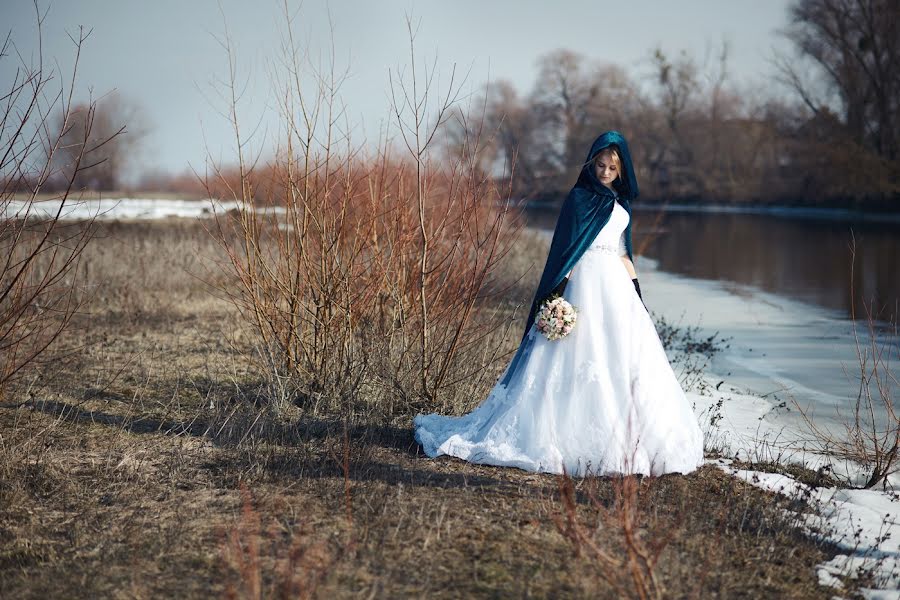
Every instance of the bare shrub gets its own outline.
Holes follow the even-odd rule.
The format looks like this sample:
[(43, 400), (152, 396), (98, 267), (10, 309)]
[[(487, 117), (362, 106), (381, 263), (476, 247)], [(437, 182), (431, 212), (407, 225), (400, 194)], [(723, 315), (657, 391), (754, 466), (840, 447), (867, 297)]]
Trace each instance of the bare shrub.
[(240, 519), (228, 533), (222, 548), (222, 556), (226, 565), (236, 574), (237, 581), (227, 583), (226, 597), (234, 599), (258, 600), (262, 598), (303, 599), (313, 598), (326, 576), (335, 559), (324, 545), (308, 539), (308, 532), (301, 529), (292, 532), (290, 545), (282, 557), (278, 541), (279, 529), (276, 523), (264, 534), (259, 513), (253, 504), (252, 494), (245, 485), (241, 484), (242, 509)]
[(707, 368), (715, 354), (730, 346), (730, 338), (722, 338), (718, 331), (708, 336), (701, 333), (699, 326), (684, 326), (680, 318), (677, 322), (668, 321), (663, 315), (653, 314), (653, 320), (661, 342), (669, 357), (670, 363), (684, 389), (706, 395), (712, 392), (711, 387), (704, 376)]
[(264, 165), (243, 153), (247, 143), (239, 127), (236, 59), (227, 34), (224, 41), (230, 73), (226, 94), (238, 151), (237, 181), (228, 170), (214, 165), (207, 189), (225, 185), (241, 209), (217, 216), (212, 232), (229, 256), (224, 266), (238, 277), (239, 287), (224, 290), (254, 329), (265, 370), (290, 375), (297, 388), (293, 403), (316, 409), (338, 408), (344, 416), (357, 409), (377, 410), (385, 418), (429, 407), (449, 407), (454, 390), (461, 385), (484, 385), (491, 377), (485, 373), (499, 352), (485, 343), (504, 321), (495, 313), (480, 310), (480, 300), (497, 290), (491, 275), (514, 239), (510, 205), (479, 166), (480, 138), (467, 138), (456, 156), (437, 158), (432, 145), (455, 103), (455, 85), (436, 103), (432, 71), (421, 72), (412, 53), (411, 81), (394, 78), (395, 112), (409, 156), (397, 156), (387, 139), (369, 153), (354, 145), (349, 132), (338, 125), (344, 110), (339, 94), (342, 78), (333, 67), (327, 73), (308, 67), (292, 30), (295, 16), (285, 12), (284, 61), (275, 82), (280, 100), (281, 140), (272, 160)]
[[(900, 421), (894, 403), (893, 392), (900, 384), (891, 361), (897, 358), (891, 354), (896, 353), (898, 336), (895, 323), (887, 336), (879, 334), (869, 307), (864, 325), (866, 331), (861, 337), (855, 323), (854, 330), (859, 381), (857, 396), (853, 399), (849, 413), (837, 412), (842, 432), (836, 432), (814, 419), (809, 409), (796, 403), (804, 424), (813, 437), (817, 452), (854, 463), (862, 467), (866, 474), (861, 487), (870, 488), (887, 481), (890, 476), (900, 471)], [(847, 484), (856, 485), (852, 480), (852, 476), (848, 476)]]
[(617, 591), (619, 597), (633, 597), (642, 599), (663, 597), (664, 590), (656, 572), (656, 566), (661, 555), (672, 539), (672, 531), (642, 531), (642, 513), (639, 500), (641, 488), (650, 484), (648, 477), (642, 481), (636, 476), (621, 476), (613, 479), (614, 498), (610, 507), (606, 506), (599, 496), (595, 478), (584, 479), (582, 493), (587, 503), (599, 516), (599, 527), (618, 530), (621, 548), (609, 548), (597, 542), (593, 534), (596, 527), (589, 525), (584, 517), (579, 514), (578, 492), (574, 480), (565, 473), (557, 478), (561, 514), (552, 515), (556, 528), (570, 543), (576, 556), (586, 555), (597, 567), (597, 574)]
[(859, 379), (859, 386), (856, 398), (852, 400), (850, 413), (838, 414), (844, 433), (833, 432), (828, 426), (816, 422), (808, 409), (801, 406), (795, 401), (805, 426), (813, 436), (813, 442), (818, 452), (860, 465), (867, 473), (862, 488), (870, 488), (882, 482), (886, 484), (889, 477), (900, 470), (900, 418), (894, 404), (894, 391), (900, 388), (900, 383), (892, 361), (897, 360), (898, 343), (897, 324), (893, 323), (885, 333), (878, 327), (870, 305), (865, 304), (864, 334), (860, 335), (859, 328), (860, 322), (856, 320), (853, 268), (856, 253), (855, 238), (851, 241), (851, 313)]
[[(78, 223), (65, 222), (65, 217), (77, 200), (73, 195), (76, 178), (99, 164), (94, 153), (125, 130), (121, 129), (98, 141), (91, 137), (97, 105), (92, 99), (76, 111), (73, 98), (80, 51), (89, 34), (80, 28), (78, 37), (73, 37), (75, 60), (69, 82), (57, 81), (59, 74), (47, 66), (41, 50), (40, 31), (44, 16), (38, 11), (38, 56), (36, 64), (22, 62), (9, 86), (0, 97), (0, 236), (0, 399), (7, 392), (9, 384), (18, 378), (53, 346), (78, 310), (84, 299), (80, 285), (79, 258), (93, 235), (93, 219)], [(45, 185), (58, 174), (58, 157), (74, 131), (80, 135), (80, 145), (68, 158), (62, 190), (48, 199), (39, 196)], [(9, 60), (12, 42), (9, 34), (0, 50), (0, 60)], [(57, 129), (51, 125), (51, 114), (59, 112), (62, 125)]]

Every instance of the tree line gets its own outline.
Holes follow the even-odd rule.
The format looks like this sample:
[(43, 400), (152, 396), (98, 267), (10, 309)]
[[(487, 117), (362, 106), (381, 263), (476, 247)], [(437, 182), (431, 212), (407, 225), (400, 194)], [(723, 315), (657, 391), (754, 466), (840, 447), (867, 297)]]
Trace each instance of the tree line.
[(900, 163), (898, 159), (898, 111), (900, 107), (900, 3), (896, 0), (798, 0), (789, 7), (789, 25), (780, 33), (790, 41), (794, 53), (772, 58), (773, 74), (764, 89), (737, 82), (730, 69), (728, 43), (723, 43), (701, 60), (684, 52), (672, 56), (658, 47), (648, 58), (648, 77), (640, 78), (617, 65), (599, 62), (569, 50), (557, 50), (539, 57), (537, 81), (527, 94), (505, 80), (491, 84), (460, 120), (449, 146), (479, 131), (490, 133), (491, 142), (480, 157), (482, 169), (508, 181), (519, 198), (558, 201), (576, 179), (587, 149), (598, 132), (618, 128), (630, 140), (645, 201), (806, 204), (895, 209), (900, 205)]
[[(779, 33), (788, 40), (793, 51), (772, 57), (772, 75), (760, 86), (737, 80), (730, 66), (730, 50), (726, 41), (701, 59), (683, 52), (672, 54), (658, 48), (648, 55), (645, 72), (636, 74), (563, 48), (546, 54), (537, 61), (538, 74), (532, 90), (524, 92), (504, 79), (490, 84), (460, 117), (446, 139), (448, 154), (475, 136), (488, 141), (479, 155), (480, 168), (518, 198), (558, 202), (575, 180), (591, 140), (603, 130), (618, 129), (631, 141), (644, 201), (801, 204), (895, 210), (900, 206), (900, 114), (900, 0), (795, 0), (788, 9), (788, 25)], [(121, 190), (124, 174), (136, 155), (141, 137), (135, 106), (113, 94), (96, 103), (89, 136), (84, 136), (84, 119), (67, 123), (46, 190), (67, 184), (75, 157), (84, 154), (94, 167), (74, 174), (75, 189)], [(194, 173), (145, 172), (136, 187), (198, 195), (204, 191)], [(29, 188), (29, 183), (17, 173), (7, 187)], [(72, 114), (87, 113), (88, 104), (73, 106)]]

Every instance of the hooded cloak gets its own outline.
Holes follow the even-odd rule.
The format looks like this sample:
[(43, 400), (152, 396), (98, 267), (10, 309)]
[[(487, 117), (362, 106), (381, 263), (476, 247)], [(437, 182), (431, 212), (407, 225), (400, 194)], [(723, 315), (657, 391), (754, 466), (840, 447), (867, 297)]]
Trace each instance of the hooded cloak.
[[(630, 153), (624, 136), (616, 131), (609, 131), (599, 136), (593, 143), (581, 170), (577, 182), (568, 194), (562, 206), (554, 232), (545, 266), (529, 312), (524, 334), (518, 350), (507, 370), (503, 383), (507, 383), (517, 364), (530, 350), (527, 337), (540, 303), (559, 285), (589, 247), (610, 217), (617, 200), (631, 216), (630, 202), (638, 196), (638, 189)], [(614, 191), (603, 185), (596, 177), (593, 160), (600, 151), (613, 146), (618, 152), (621, 162), (619, 177), (613, 182)], [(625, 246), (628, 257), (632, 259), (631, 222), (630, 217), (625, 232)]]

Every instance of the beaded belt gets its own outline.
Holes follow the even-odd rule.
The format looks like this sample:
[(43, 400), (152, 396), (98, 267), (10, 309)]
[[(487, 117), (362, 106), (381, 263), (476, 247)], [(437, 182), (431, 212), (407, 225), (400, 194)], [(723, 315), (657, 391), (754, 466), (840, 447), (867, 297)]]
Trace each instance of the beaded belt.
[(619, 256), (619, 247), (615, 245), (602, 244), (590, 246), (588, 249), (589, 252), (595, 252), (612, 255)]

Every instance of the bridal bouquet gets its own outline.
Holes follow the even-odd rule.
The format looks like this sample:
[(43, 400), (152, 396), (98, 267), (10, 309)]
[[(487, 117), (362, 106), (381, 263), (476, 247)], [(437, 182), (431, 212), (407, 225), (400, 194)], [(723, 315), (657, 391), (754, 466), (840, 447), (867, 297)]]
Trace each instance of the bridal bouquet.
[(535, 321), (535, 327), (551, 341), (563, 338), (571, 332), (575, 324), (577, 312), (576, 308), (561, 296), (557, 296), (546, 300), (539, 306)]

